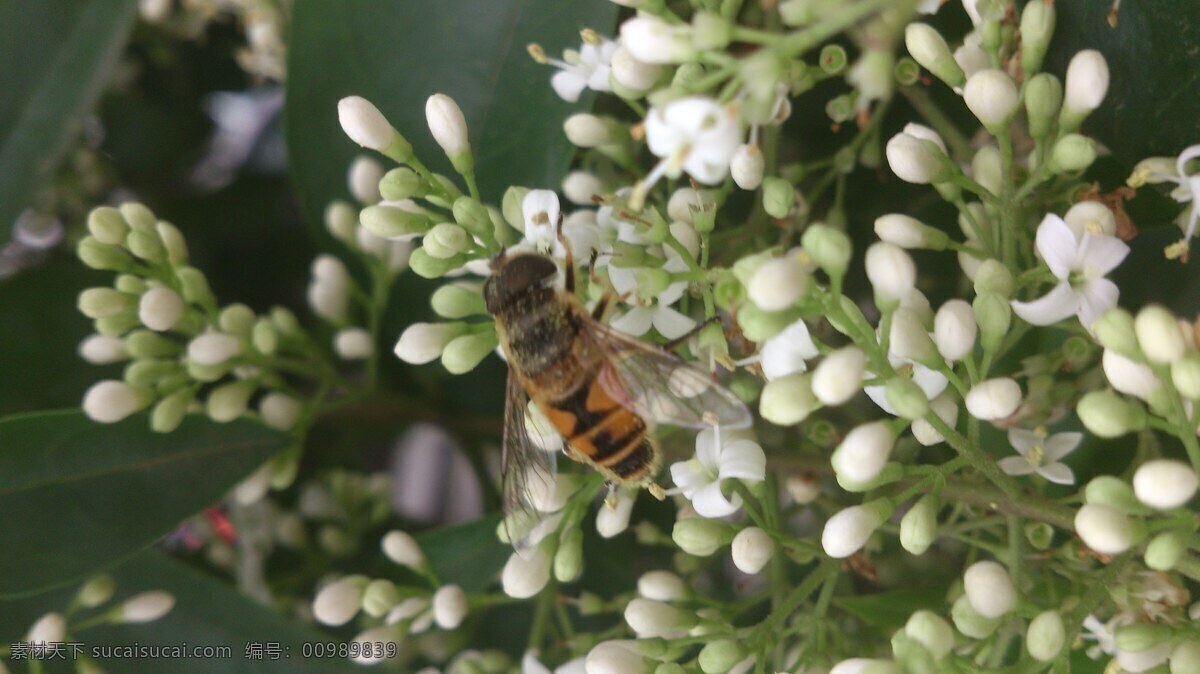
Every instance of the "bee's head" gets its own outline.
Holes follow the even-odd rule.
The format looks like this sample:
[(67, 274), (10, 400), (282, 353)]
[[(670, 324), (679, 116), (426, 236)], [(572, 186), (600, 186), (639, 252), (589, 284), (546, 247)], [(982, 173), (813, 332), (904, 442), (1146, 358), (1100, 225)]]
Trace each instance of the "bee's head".
[(483, 292), (487, 310), (494, 315), (513, 300), (532, 288), (544, 286), (555, 277), (558, 271), (554, 262), (549, 258), (540, 254), (525, 253), (510, 257), (503, 252), (492, 260), (493, 275), (485, 282)]

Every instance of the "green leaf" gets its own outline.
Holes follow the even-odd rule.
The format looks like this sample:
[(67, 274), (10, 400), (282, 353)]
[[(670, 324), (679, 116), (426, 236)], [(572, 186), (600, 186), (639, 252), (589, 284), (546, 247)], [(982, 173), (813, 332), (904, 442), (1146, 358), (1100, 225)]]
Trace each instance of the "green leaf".
[(149, 430), (144, 414), (114, 425), (98, 425), (76, 410), (15, 416), (0, 420), (0, 540), (6, 541), (0, 552), (0, 596), (28, 594), (75, 579), (117, 561), (153, 543), (183, 520), (211, 503), (285, 445), (288, 436), (245, 420), (221, 426), (200, 417), (189, 418), (174, 434), (156, 434)]
[(81, 127), (82, 118), (92, 107), (124, 45), (136, 15), (137, 0), (39, 0), (35, 2), (0, 2), (0, 113), (0, 244), (8, 238), (11, 224), (24, 209), (32, 205), (38, 188), (54, 169), (60, 155)]
[(500, 522), (500, 515), (492, 515), (457, 526), (432, 531), (418, 536), (417, 540), (441, 583), (460, 585), (467, 592), (480, 592), (492, 585), (512, 551), (511, 547), (500, 542), (497, 537), (497, 528)]
[(933, 588), (890, 591), (876, 594), (836, 597), (832, 600), (835, 605), (856, 617), (867, 625), (882, 628), (892, 628), (904, 625), (913, 612), (923, 609), (943, 612), (945, 608), (945, 588), (935, 587)]
[[(227, 584), (156, 551), (145, 551), (111, 572), (117, 582), (116, 603), (144, 591), (164, 590), (175, 596), (175, 605), (167, 615), (155, 622), (96, 627), (72, 634), (69, 640), (84, 643), (89, 653), (97, 647), (129, 647), (135, 644), (156, 646), (229, 647), (230, 658), (139, 658), (103, 659), (99, 662), (106, 671), (135, 673), (144, 672), (272, 672), (295, 671), (330, 672), (357, 671), (361, 669), (346, 658), (303, 658), (304, 643), (329, 642), (328, 636), (254, 602)], [(0, 643), (8, 644), (20, 638), (37, 618), (49, 611), (61, 611), (76, 592), (75, 586), (27, 598), (0, 602)], [(280, 645), (280, 659), (247, 659), (246, 648), (251, 643)], [(95, 612), (83, 612), (71, 622), (86, 620)]]
[(292, 22), (286, 110), (288, 143), (293, 175), (311, 226), (322, 232), (322, 214), (330, 199), (347, 196), (346, 171), (353, 157), (362, 151), (339, 128), (336, 106), (339, 98), (359, 94), (376, 104), (434, 170), (449, 172), (449, 163), (428, 132), (423, 111), (427, 97), (438, 92), (452, 96), (464, 111), (475, 156), (479, 184), (484, 198), (496, 203), (508, 184), (557, 189), (572, 153), (560, 125), (571, 109), (588, 109), (590, 97), (573, 106), (560, 100), (549, 85), (553, 69), (533, 62), (526, 52), (526, 44), (539, 41), (551, 55), (580, 45), (579, 30), (587, 26), (606, 33), (614, 24), (617, 6), (608, 2), (564, 2), (560, 0), (461, 0), (441, 2), (364, 3), (345, 0), (296, 0)]
[(1109, 26), (1108, 18), (1112, 3), (1093, 0), (1058, 0), (1056, 29), (1044, 69), (1061, 77), (1065, 75), (1067, 63), (1077, 51), (1092, 48), (1104, 54), (1110, 70), (1110, 88), (1103, 104), (1087, 120), (1083, 129), (1105, 143), (1118, 159), (1130, 167), (1142, 158), (1158, 155), (1176, 155), (1187, 146), (1200, 142), (1200, 97), (1196, 96), (1200, 81), (1200, 70), (1196, 66), (1197, 37), (1200, 33), (1200, 2), (1121, 2), (1116, 27)]

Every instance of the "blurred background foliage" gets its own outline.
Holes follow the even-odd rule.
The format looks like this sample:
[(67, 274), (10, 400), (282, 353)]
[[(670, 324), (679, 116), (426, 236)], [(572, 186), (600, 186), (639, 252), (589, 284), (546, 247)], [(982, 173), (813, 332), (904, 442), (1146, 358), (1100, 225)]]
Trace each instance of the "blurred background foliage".
[[(611, 35), (620, 7), (603, 0), (452, 0), (440, 1), (294, 0), (290, 7), (285, 74), (245, 68), (246, 27), (235, 12), (153, 22), (140, 19), (138, 0), (6, 0), (0, 3), (0, 322), (0, 417), (0, 454), (0, 596), (27, 595), (0, 603), (0, 643), (16, 639), (40, 613), (64, 604), (75, 582), (100, 565), (112, 569), (124, 593), (158, 586), (177, 594), (177, 609), (157, 624), (96, 630), (88, 641), (232, 643), (236, 662), (246, 639), (296, 645), (321, 637), (282, 612), (261, 607), (232, 587), (236, 574), (214, 572), (203, 554), (150, 544), (235, 484), (285, 441), (260, 429), (214, 428), (198, 420), (170, 436), (153, 436), (141, 418), (98, 431), (76, 413), (24, 416), (26, 412), (75, 407), (90, 382), (119, 374), (119, 366), (86, 366), (75, 353), (89, 326), (75, 308), (77, 293), (106, 279), (76, 263), (72, 250), (90, 206), (137, 198), (185, 232), (195, 265), (206, 271), (220, 301), (243, 301), (258, 312), (280, 303), (312, 322), (303, 301), (309, 262), (318, 251), (342, 252), (322, 227), (324, 205), (347, 194), (346, 169), (359, 151), (337, 127), (336, 100), (354, 93), (374, 101), (437, 171), (444, 160), (425, 130), (423, 102), (433, 92), (447, 93), (459, 102), (469, 123), (484, 197), (495, 202), (509, 184), (554, 188), (570, 164), (571, 149), (560, 127), (565, 115), (593, 104), (567, 105), (549, 87), (550, 70), (531, 61), (524, 45), (537, 41), (552, 53), (577, 44), (581, 27)], [(1101, 49), (1113, 72), (1108, 100), (1084, 128), (1112, 151), (1092, 171), (1103, 193), (1120, 187), (1134, 162), (1145, 156), (1174, 154), (1200, 139), (1194, 36), (1200, 31), (1200, 4), (1124, 2), (1116, 26), (1109, 25), (1109, 2), (1058, 0), (1058, 28), (1046, 68), (1061, 75), (1069, 55), (1085, 47)], [(439, 423), (481, 470), (499, 437), (504, 366), (492, 358), (465, 379), (384, 358), (386, 396), (339, 411), (315, 426), (298, 482), (336, 470), (385, 470), (398, 437), (415, 421)], [(908, 99), (929, 98), (965, 130), (975, 128), (969, 112), (944, 88), (921, 81), (902, 89), (839, 191), (809, 205), (814, 221), (839, 203), (856, 244), (873, 239), (868, 223), (883, 212), (903, 210), (949, 231), (957, 229), (951, 209), (881, 169), (880, 141), (919, 116)], [(1172, 222), (1179, 207), (1154, 189), (1144, 189), (1125, 206), (1138, 229), (1131, 256), (1115, 275), (1127, 308), (1158, 300), (1189, 317), (1200, 311), (1199, 262), (1162, 264), (1162, 246), (1179, 238)], [(492, 518), (428, 534), (421, 540), (444, 581), (479, 587), (489, 584), (506, 557)], [(831, 124), (824, 105), (846, 87), (835, 79), (802, 96), (782, 133), (783, 163), (827, 158), (858, 132), (853, 122)], [(390, 527), (415, 525), (391, 511), (354, 531), (366, 544), (351, 558), (275, 556), (270, 567), (298, 597), (310, 597), (315, 579), (328, 571), (397, 574), (379, 566), (375, 540)], [(583, 588), (603, 594), (631, 586), (639, 573), (661, 564), (667, 548), (635, 547), (632, 536), (600, 542), (590, 530)], [(896, 623), (913, 608), (939, 602), (947, 589), (938, 583), (897, 593), (886, 586), (902, 570), (882, 569), (878, 596), (842, 600), (840, 607), (867, 622)], [(435, 284), (407, 274), (397, 282), (379, 348), (386, 353), (404, 325), (431, 317), (427, 299)], [(526, 606), (488, 611), (485, 644), (516, 651), (530, 614)], [(953, 256), (920, 256), (927, 295), (936, 303), (955, 290), (946, 280), (959, 278)], [(259, 437), (254, 449), (205, 465), (187, 451), (231, 442), (239, 432)], [(249, 120), (221, 146), (220, 101), (236, 101)], [(952, 41), (969, 29), (961, 12), (944, 11), (931, 20)], [(96, 460), (112, 467), (113, 483), (71, 481)], [(634, 518), (669, 523), (668, 508), (642, 501)], [(141, 459), (150, 451), (180, 454), (174, 467), (148, 468)], [(149, 497), (159, 508), (136, 523), (125, 518)], [(61, 226), (62, 241), (47, 248), (27, 244)], [(150, 671), (154, 664), (125, 662), (120, 671)], [(181, 663), (172, 671), (207, 671), (203, 663)], [(484, 501), (494, 506), (494, 487), (484, 485)], [(269, 671), (268, 663), (253, 663), (244, 671)], [(346, 669), (346, 661), (330, 661), (328, 670)], [(776, 447), (795, 440), (781, 432)], [(201, 485), (187, 471), (207, 474)], [(1141, 271), (1153, 259), (1156, 275)]]

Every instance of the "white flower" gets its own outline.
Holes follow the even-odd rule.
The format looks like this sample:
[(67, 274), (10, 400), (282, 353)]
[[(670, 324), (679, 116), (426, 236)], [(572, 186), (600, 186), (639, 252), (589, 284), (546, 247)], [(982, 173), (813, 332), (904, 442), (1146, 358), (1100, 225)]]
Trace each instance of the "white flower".
[(345, 133), (355, 142), (362, 146), (379, 151), (386, 149), (398, 134), (374, 104), (359, 96), (350, 96), (340, 100), (338, 104), (339, 121)]
[(687, 630), (695, 624), (696, 614), (673, 606), (667, 603), (638, 597), (630, 601), (625, 608), (624, 617), (627, 624), (640, 638), (658, 638), (675, 639), (686, 635)]
[(722, 479), (738, 479), (754, 481), (765, 480), (766, 461), (764, 452), (759, 445), (738, 433), (722, 432), (718, 425), (701, 431), (696, 437), (696, 457), (688, 461), (674, 463), (670, 468), (672, 479), (699, 515), (710, 518), (723, 517), (736, 512), (741, 506), (741, 497), (734, 493), (730, 499), (722, 493), (721, 484)]
[(447, 585), (438, 589), (434, 594), (432, 600), (434, 620), (439, 627), (446, 630), (453, 630), (461, 624), (468, 611), (467, 596), (459, 585)]
[(1172, 182), (1178, 186), (1171, 192), (1172, 198), (1181, 203), (1192, 203), (1191, 209), (1186, 219), (1185, 234), (1182, 243), (1184, 247), (1180, 252), (1186, 250), (1186, 243), (1194, 235), (1200, 216), (1200, 173), (1188, 175), (1185, 170), (1189, 162), (1200, 157), (1200, 143), (1186, 148), (1175, 161), (1173, 174), (1159, 168), (1159, 164), (1166, 164), (1166, 162), (1156, 162), (1152, 159), (1139, 163), (1130, 179), (1132, 185), (1139, 171), (1143, 174), (1138, 181), (1139, 185), (1145, 182)]
[[(945, 390), (949, 382), (947, 378), (940, 372), (920, 364), (900, 357), (889, 348), (888, 358), (893, 368), (897, 370), (897, 376), (910, 376), (929, 400), (933, 400)], [(863, 388), (867, 396), (886, 412), (894, 416), (897, 414), (895, 408), (887, 401), (885, 393), (886, 385), (880, 384)], [(873, 378), (875, 374), (867, 372), (867, 378)]]
[(1009, 574), (1003, 566), (993, 561), (981, 561), (969, 566), (964, 575), (964, 587), (967, 599), (973, 609), (981, 615), (988, 618), (998, 618), (1006, 614), (1016, 605), (1017, 597)]
[(151, 622), (157, 620), (169, 612), (175, 604), (175, 599), (173, 595), (164, 591), (149, 591), (134, 596), (124, 601), (120, 607), (120, 621), (127, 623), (138, 623)]
[(868, 482), (876, 478), (889, 459), (895, 439), (889, 423), (884, 421), (876, 421), (858, 425), (848, 433), (831, 457), (831, 463), (837, 475), (858, 483)]
[(348, 360), (364, 360), (370, 357), (374, 351), (374, 341), (370, 332), (365, 329), (356, 327), (342, 329), (335, 334), (334, 341), (334, 350), (341, 359)]
[(664, 64), (681, 62), (690, 58), (694, 50), (692, 45), (691, 30), (690, 26), (674, 26), (655, 16), (642, 15), (627, 20), (620, 26), (620, 42), (636, 59), (648, 64)]
[(197, 364), (213, 366), (222, 364), (239, 353), (241, 349), (241, 344), (237, 337), (219, 332), (209, 332), (193, 338), (188, 345), (188, 358)]
[(398, 530), (392, 530), (381, 539), (381, 547), (387, 557), (396, 564), (418, 569), (425, 565), (426, 559), (417, 541), (408, 533)]
[(996, 69), (985, 69), (971, 75), (964, 88), (963, 95), (965, 103), (985, 127), (996, 130), (1008, 122), (1017, 107), (1019, 99), (1016, 86), (1012, 80), (1004, 71)]
[(1197, 475), (1190, 466), (1180, 461), (1164, 459), (1156, 459), (1142, 464), (1135, 473), (1133, 480), (1133, 487), (1139, 501), (1151, 507), (1162, 510), (1176, 508), (1184, 505), (1196, 494), (1198, 482)]
[(501, 579), (504, 592), (511, 597), (519, 599), (529, 598), (537, 594), (548, 582), (550, 575), (551, 559), (544, 549), (538, 547), (525, 556), (514, 552), (510, 557), (503, 569)]
[(1077, 316), (1083, 326), (1088, 330), (1103, 313), (1116, 305), (1119, 293), (1117, 286), (1104, 277), (1124, 260), (1130, 249), (1126, 244), (1113, 236), (1084, 234), (1080, 239), (1058, 215), (1048, 214), (1039, 225), (1036, 235), (1036, 248), (1052, 273), (1060, 283), (1045, 296), (1031, 302), (1012, 301), (1012, 306), (1017, 315), (1033, 325), (1050, 325), (1073, 315)]
[(1106, 377), (1113, 388), (1120, 392), (1148, 401), (1156, 394), (1163, 384), (1147, 365), (1133, 360), (1122, 355), (1111, 349), (1105, 349), (1101, 358), (1102, 367)]
[(1087, 649), (1088, 656), (1094, 659), (1102, 654), (1113, 655), (1116, 651), (1115, 636), (1108, 626), (1095, 617), (1089, 614), (1083, 621), (1083, 634), (1079, 637), (1084, 640), (1096, 641), (1095, 645)]
[(94, 334), (83, 340), (79, 346), (79, 353), (83, 359), (92, 364), (99, 365), (115, 363), (130, 358), (124, 340), (120, 337), (108, 335)]
[(577, 102), (584, 89), (607, 92), (611, 90), (609, 79), (613, 57), (618, 45), (614, 41), (601, 38), (598, 44), (584, 41), (579, 51), (569, 50), (565, 52), (562, 61), (547, 58), (546, 62), (560, 70), (551, 78), (551, 85), (560, 98), (571, 103)]
[(1074, 450), (1082, 440), (1082, 434), (1077, 432), (1060, 433), (1048, 436), (1044, 428), (1040, 427), (1032, 431), (1018, 428), (1011, 428), (1008, 433), (1008, 441), (1018, 453), (1020, 457), (1006, 457), (998, 461), (998, 465), (1006, 473), (1014, 476), (1027, 475), (1035, 472), (1048, 480), (1057, 484), (1074, 484), (1073, 471), (1059, 460)]
[(162, 332), (171, 329), (183, 317), (186, 307), (181, 297), (174, 291), (169, 288), (159, 286), (150, 289), (140, 298), (138, 310), (139, 320), (151, 330)]
[(965, 399), (966, 408), (971, 415), (982, 420), (994, 420), (1007, 418), (1015, 413), (1021, 402), (1022, 396), (1020, 386), (1013, 379), (1006, 377), (988, 379), (975, 385), (968, 393)]
[(345, 624), (359, 612), (362, 604), (362, 600), (367, 581), (364, 576), (347, 576), (325, 586), (315, 597), (313, 605), (313, 613), (317, 620), (325, 625), (338, 626)]
[(643, 671), (646, 667), (646, 660), (641, 656), (637, 640), (615, 640), (603, 642), (595, 646), (588, 654), (586, 658), (586, 674), (636, 674)]
[(52, 612), (42, 616), (32, 625), (26, 636), (26, 641), (37, 644), (41, 644), (61, 642), (66, 638), (66, 620), (61, 614)]
[(1063, 106), (1068, 113), (1088, 113), (1098, 108), (1107, 92), (1109, 84), (1109, 70), (1106, 60), (1100, 52), (1089, 48), (1076, 53), (1071, 60), (1067, 68)]
[(791, 324), (781, 332), (765, 342), (762, 348), (760, 364), (767, 381), (784, 377), (791, 374), (807, 371), (807, 361), (816, 358), (819, 354), (805, 322), (801, 319)]
[(144, 396), (136, 389), (123, 381), (115, 380), (104, 380), (93, 385), (86, 391), (82, 406), (85, 413), (91, 420), (103, 423), (114, 423), (120, 421), (145, 406)]
[(893, 244), (885, 242), (877, 242), (868, 247), (865, 257), (866, 272), (877, 297), (887, 300), (900, 301), (913, 290), (916, 280), (916, 266), (910, 255), (903, 249)]
[[(892, 171), (904, 181), (917, 184), (927, 184), (935, 180), (941, 180), (945, 171), (946, 148), (940, 136), (930, 128), (911, 123), (906, 126), (902, 132), (892, 137), (885, 146), (885, 154)], [(938, 149), (931, 149), (925, 141), (933, 143)]]
[(774, 542), (768, 534), (760, 528), (751, 526), (741, 530), (734, 538), (731, 544), (731, 552), (733, 563), (741, 572), (752, 575), (759, 573), (774, 554)]
[(982, 46), (982, 37), (978, 31), (973, 31), (964, 36), (964, 43), (954, 51), (954, 58), (956, 62), (968, 78), (976, 72), (991, 67), (990, 57), (987, 52)]
[(742, 140), (741, 123), (729, 106), (723, 106), (713, 99), (702, 97), (688, 97), (651, 109), (645, 122), (646, 142), (651, 152), (662, 160), (644, 181), (646, 186), (652, 185), (661, 174), (677, 179), (683, 171), (703, 184), (717, 184), (726, 178), (733, 157)]
[(849, 557), (862, 548), (873, 533), (886, 519), (891, 506), (887, 506), (881, 501), (874, 501), (865, 504), (848, 507), (836, 513), (827, 520), (822, 533), (822, 546), (828, 556), (839, 559)]
[(1092, 503), (1088, 503), (1082, 506), (1075, 516), (1074, 523), (1076, 531), (1088, 547), (1097, 552), (1113, 555), (1122, 553), (1134, 543), (1134, 530), (1132, 522), (1124, 513), (1110, 506)]
[[(630, 300), (635, 305), (611, 322), (613, 328), (635, 336), (644, 335), (652, 326), (662, 335), (670, 339), (681, 337), (695, 326), (695, 321), (669, 306), (681, 298), (687, 287), (687, 281), (672, 282), (658, 294), (647, 297), (638, 289), (637, 270), (609, 266), (609, 277), (615, 290), (621, 294), (631, 293)], [(689, 270), (686, 261), (671, 249), (667, 249), (668, 262), (661, 269), (669, 273), (679, 273)]]
[(683, 580), (678, 576), (668, 571), (657, 570), (648, 572), (639, 577), (637, 585), (639, 595), (649, 599), (667, 602), (683, 598), (687, 593), (687, 588)]
[(842, 404), (850, 400), (860, 389), (866, 362), (865, 354), (857, 347), (851, 345), (838, 350), (825, 357), (814, 370), (812, 381), (812, 392), (825, 405), (834, 406)]
[(631, 494), (619, 491), (616, 495), (615, 506), (610, 508), (606, 505), (600, 508), (596, 518), (596, 527), (599, 534), (604, 538), (611, 538), (621, 533), (627, 529), (635, 499)]
[(470, 150), (467, 134), (467, 126), (463, 113), (455, 101), (447, 95), (438, 93), (430, 96), (426, 103), (426, 117), (430, 131), (447, 156), (453, 159)]
[(612, 55), (611, 62), (612, 79), (622, 86), (635, 92), (643, 92), (649, 90), (658, 79), (663, 69), (658, 64), (646, 63), (640, 60), (624, 45), (618, 47)]

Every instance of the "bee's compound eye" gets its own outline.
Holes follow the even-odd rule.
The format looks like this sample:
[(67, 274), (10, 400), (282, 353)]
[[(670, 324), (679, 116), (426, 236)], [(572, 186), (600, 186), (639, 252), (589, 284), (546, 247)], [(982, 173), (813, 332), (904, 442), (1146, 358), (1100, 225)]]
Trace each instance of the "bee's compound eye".
[(557, 274), (557, 267), (551, 259), (540, 255), (522, 255), (512, 259), (507, 263), (502, 272), (502, 283), (509, 293), (519, 293)]

